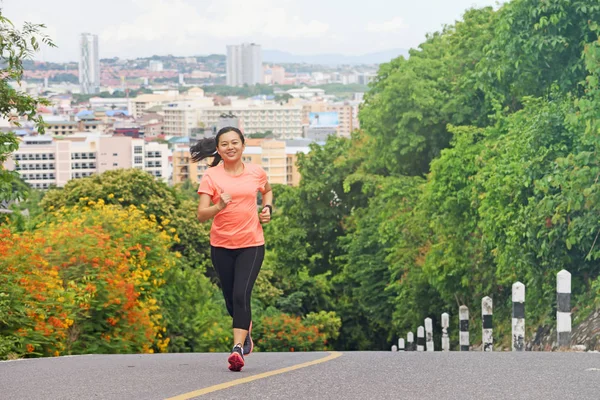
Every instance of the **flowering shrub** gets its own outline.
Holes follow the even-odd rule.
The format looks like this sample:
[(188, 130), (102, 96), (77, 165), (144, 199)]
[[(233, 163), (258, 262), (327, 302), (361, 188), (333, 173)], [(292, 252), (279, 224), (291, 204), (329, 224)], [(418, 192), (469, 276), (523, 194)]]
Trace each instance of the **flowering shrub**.
[(0, 233), (0, 358), (19, 356), (43, 356), (90, 353), (121, 353), (165, 351), (168, 345), (156, 296), (158, 288), (164, 283), (163, 274), (175, 264), (175, 256), (168, 251), (173, 240), (154, 220), (146, 218), (143, 212), (132, 206), (126, 209), (115, 206), (107, 206), (101, 200), (82, 207), (62, 208), (51, 215), (32, 232), (17, 234), (5, 228)]
[(326, 335), (319, 332), (317, 326), (304, 325), (300, 317), (294, 317), (283, 313), (275, 316), (264, 316), (256, 325), (253, 329), (253, 339), (256, 339), (257, 345), (257, 350), (264, 351), (280, 352), (295, 351), (321, 351), (326, 349)]
[(303, 324), (307, 326), (316, 326), (320, 333), (324, 334), (326, 338), (326, 344), (329, 342), (338, 338), (342, 324), (341, 318), (337, 316), (335, 312), (331, 311), (329, 312), (321, 311), (317, 313), (312, 312), (304, 316), (303, 320)]

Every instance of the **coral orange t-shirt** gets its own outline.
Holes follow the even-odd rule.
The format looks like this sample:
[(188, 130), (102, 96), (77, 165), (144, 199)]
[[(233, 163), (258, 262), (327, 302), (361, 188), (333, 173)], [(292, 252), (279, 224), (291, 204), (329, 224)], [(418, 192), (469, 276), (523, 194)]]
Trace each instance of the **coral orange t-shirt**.
[(261, 166), (249, 163), (244, 163), (244, 171), (238, 176), (230, 176), (225, 171), (222, 163), (214, 167), (208, 168), (201, 180), (198, 190), (199, 195), (203, 193), (209, 195), (214, 205), (220, 201), (220, 195), (225, 192), (231, 196), (231, 200), (226, 207), (215, 215), (210, 232), (210, 242), (211, 246), (234, 249), (258, 246), (265, 244), (263, 230), (258, 217), (257, 198), (258, 191), (264, 192), (267, 182), (267, 174)]

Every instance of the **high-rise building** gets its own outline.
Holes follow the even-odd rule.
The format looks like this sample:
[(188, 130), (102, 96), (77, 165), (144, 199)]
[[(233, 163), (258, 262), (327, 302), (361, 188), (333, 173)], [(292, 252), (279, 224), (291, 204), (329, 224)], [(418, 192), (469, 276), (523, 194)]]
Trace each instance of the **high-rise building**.
[(260, 45), (252, 43), (244, 43), (240, 45), (231, 45), (227, 46), (227, 76), (226, 81), (227, 85), (232, 86), (254, 85), (263, 83), (262, 50)]
[(98, 48), (98, 39), (97, 35), (86, 33), (81, 34), (80, 49), (79, 74), (79, 81), (82, 94), (90, 94), (99, 93), (100, 89), (100, 66)]

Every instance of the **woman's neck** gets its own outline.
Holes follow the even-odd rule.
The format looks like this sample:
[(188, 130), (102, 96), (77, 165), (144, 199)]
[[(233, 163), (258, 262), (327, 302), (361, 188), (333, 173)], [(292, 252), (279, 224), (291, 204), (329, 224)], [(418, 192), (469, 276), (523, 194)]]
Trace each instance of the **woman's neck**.
[(225, 172), (226, 172), (231, 175), (240, 175), (244, 170), (244, 165), (241, 159), (237, 161), (232, 163), (228, 163), (224, 161), (223, 164)]

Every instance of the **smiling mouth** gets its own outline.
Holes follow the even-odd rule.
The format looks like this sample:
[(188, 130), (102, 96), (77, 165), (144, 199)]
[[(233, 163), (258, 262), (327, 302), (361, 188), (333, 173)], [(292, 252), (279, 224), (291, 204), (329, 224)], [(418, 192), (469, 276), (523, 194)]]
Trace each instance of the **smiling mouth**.
[(235, 155), (235, 152), (229, 152), (225, 154), (229, 156), (230, 156), (230, 157)]

